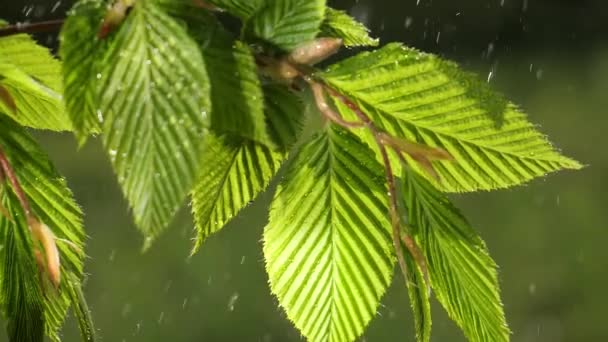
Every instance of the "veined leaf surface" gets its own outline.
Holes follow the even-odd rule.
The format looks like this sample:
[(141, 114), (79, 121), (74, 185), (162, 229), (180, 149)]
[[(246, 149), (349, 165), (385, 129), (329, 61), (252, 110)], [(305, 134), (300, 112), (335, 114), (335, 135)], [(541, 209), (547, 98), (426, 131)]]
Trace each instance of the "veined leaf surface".
[(285, 308), (287, 315), (310, 341), (353, 341), (361, 335), (369, 321), (374, 317), (381, 297), (388, 286), (393, 272), (394, 259), (387, 205), (387, 192), (384, 180), (383, 168), (375, 161), (368, 147), (352, 134), (337, 127), (329, 126), (325, 131), (303, 145), (291, 162), (272, 203), (269, 222), (264, 232), (264, 254), (272, 292), (277, 295), (280, 305)]
[(489, 255), (485, 244), (460, 213), (433, 185), (415, 172), (404, 168), (403, 185), (404, 202), (414, 237), (426, 257), (431, 285), (437, 298), (454, 321), (461, 327), (470, 342), (502, 341), (509, 341), (509, 334), (500, 297), (495, 263)]
[(97, 0), (80, 1), (74, 6), (62, 27), (60, 35), (60, 43), (59, 54), (63, 62), (63, 79), (65, 90), (64, 94), (66, 110), (72, 122), (74, 133), (79, 144), (83, 145), (91, 134), (101, 132), (99, 119), (101, 113), (98, 101), (98, 91), (101, 75), (101, 67), (100, 63), (105, 49), (113, 38), (112, 36), (100, 40), (97, 36), (107, 9), (105, 1)]
[(136, 224), (147, 235), (147, 244), (166, 227), (194, 184), (201, 158), (203, 138), (207, 132), (210, 101), (209, 83), (203, 59), (196, 43), (176, 21), (158, 8), (152, 1), (137, 1), (118, 31), (104, 58), (100, 94), (100, 114), (103, 118), (104, 143), (124, 192), (133, 210)]
[[(3, 283), (2, 302), (6, 316), (9, 320), (21, 315), (34, 315), (17, 324), (43, 324), (43, 331), (55, 341), (59, 340), (58, 330), (63, 322), (70, 300), (68, 292), (80, 286), (84, 257), (84, 232), (82, 226), (82, 214), (64, 180), (59, 176), (46, 155), (24, 129), (8, 118), (0, 118), (0, 145), (11, 164), (36, 217), (50, 228), (55, 236), (60, 255), (62, 279), (60, 286), (55, 295), (44, 295), (41, 282), (45, 278), (38, 275), (39, 270), (33, 258), (31, 234), (24, 217), (23, 210), (5, 181), (2, 187), (4, 205), (9, 211), (12, 221), (1, 215), (0, 219), (5, 243), (11, 245), (1, 250), (4, 268), (0, 274)], [(27, 329), (21, 326), (16, 328), (15, 334), (28, 334)], [(39, 311), (43, 314), (43, 318), (35, 318)], [(31, 326), (33, 334), (40, 327)], [(14, 341), (27, 341), (15, 337)]]
[(432, 321), (431, 314), (430, 294), (428, 290), (429, 286), (425, 281), (423, 272), (417, 264), (415, 259), (404, 245), (402, 248), (407, 267), (406, 285), (408, 290), (409, 299), (413, 314), (416, 339), (419, 342), (430, 342)]
[(281, 164), (286, 156), (286, 149), (294, 144), (301, 130), (303, 110), (298, 98), (284, 87), (276, 85), (269, 85), (265, 87), (266, 100), (266, 115), (268, 119), (268, 125), (271, 132), (279, 132), (275, 137), (276, 144), (281, 147), (278, 151), (274, 151), (265, 146), (248, 139), (228, 135), (220, 138), (211, 135), (206, 138), (206, 144), (204, 150), (204, 157), (201, 166), (203, 170), (192, 194), (192, 207), (198, 233), (193, 253), (198, 250), (207, 237), (223, 228), (237, 213), (256, 198), (258, 194), (264, 190), (278, 171)]
[[(491, 91), (487, 86), (473, 76), (463, 72), (454, 64), (444, 61), (433, 55), (422, 53), (398, 44), (390, 44), (379, 50), (363, 53), (330, 67), (328, 71), (319, 74), (329, 85), (353, 100), (368, 114), (377, 125), (392, 135), (434, 147), (440, 147), (446, 150), (454, 157), (455, 161), (438, 162), (434, 165), (442, 181), (437, 181), (422, 170), (413, 160), (409, 159), (410, 165), (425, 176), (437, 186), (446, 191), (463, 191), (488, 190), (513, 186), (561, 169), (576, 169), (582, 167), (579, 163), (558, 153), (517, 107)], [(346, 106), (336, 103), (343, 115), (354, 118)], [(360, 136), (371, 145), (375, 139), (364, 130)], [(400, 165), (398, 158), (392, 158), (394, 166)]]

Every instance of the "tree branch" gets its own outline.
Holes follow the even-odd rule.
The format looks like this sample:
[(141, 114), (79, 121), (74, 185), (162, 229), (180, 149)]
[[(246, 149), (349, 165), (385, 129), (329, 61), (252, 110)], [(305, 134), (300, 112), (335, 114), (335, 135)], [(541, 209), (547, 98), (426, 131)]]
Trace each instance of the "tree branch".
[(2, 27), (0, 27), (0, 37), (8, 36), (21, 33), (27, 33), (29, 34), (45, 32), (54, 32), (59, 31), (65, 20), (66, 19), (56, 19), (52, 20), (30, 23), (19, 23)]

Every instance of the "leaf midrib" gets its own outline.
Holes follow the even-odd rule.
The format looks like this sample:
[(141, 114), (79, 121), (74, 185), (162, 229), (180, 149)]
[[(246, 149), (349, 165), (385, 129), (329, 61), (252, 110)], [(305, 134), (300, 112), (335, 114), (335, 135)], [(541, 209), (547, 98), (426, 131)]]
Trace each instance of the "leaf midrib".
[[(329, 318), (331, 323), (328, 335), (328, 341), (333, 341), (332, 336), (333, 338), (334, 329), (336, 329), (334, 316), (337, 311), (336, 304), (337, 306), (336, 300), (337, 292), (335, 279), (339, 272), (335, 257), (337, 248), (335, 239), (336, 235), (336, 228), (333, 219), (335, 215), (334, 211), (335, 205), (330, 205), (329, 217), (331, 224), (331, 249), (330, 253), (331, 267), (331, 295), (332, 303), (330, 309)], [(336, 178), (332, 165), (335, 161), (334, 153), (333, 152), (334, 146), (331, 134), (333, 133), (329, 124), (326, 128), (326, 134), (328, 142), (327, 147), (329, 170), (328, 175), (330, 187), (329, 188), (329, 202), (332, 203), (337, 196), (334, 194), (335, 190), (333, 178)]]

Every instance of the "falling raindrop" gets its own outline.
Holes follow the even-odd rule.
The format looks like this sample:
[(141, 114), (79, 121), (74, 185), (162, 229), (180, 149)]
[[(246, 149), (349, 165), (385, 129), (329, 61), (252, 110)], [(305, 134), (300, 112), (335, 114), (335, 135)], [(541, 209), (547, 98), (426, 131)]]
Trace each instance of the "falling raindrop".
[(239, 294), (236, 292), (232, 294), (228, 302), (228, 310), (230, 311), (234, 311), (235, 307), (235, 305), (239, 297)]

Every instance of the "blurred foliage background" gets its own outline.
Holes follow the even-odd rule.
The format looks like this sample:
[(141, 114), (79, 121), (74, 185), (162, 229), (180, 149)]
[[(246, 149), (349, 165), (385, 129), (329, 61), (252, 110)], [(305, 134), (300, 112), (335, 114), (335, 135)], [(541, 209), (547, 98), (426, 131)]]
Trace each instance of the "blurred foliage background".
[[(455, 60), (519, 104), (565, 153), (589, 166), (580, 172), (564, 172), (506, 191), (452, 196), (484, 238), (499, 266), (503, 298), (515, 342), (607, 341), (608, 329), (604, 321), (608, 313), (608, 233), (608, 151), (608, 114), (608, 2), (598, 0), (344, 0), (329, 3), (349, 12), (367, 24), (383, 43), (396, 41)], [(260, 243), (261, 233), (267, 218), (266, 210), (271, 196), (268, 192), (219, 234), (208, 241), (198, 255), (188, 259), (194, 227), (186, 207), (169, 230), (148, 252), (141, 254), (142, 237), (136, 232), (110, 167), (97, 140), (78, 151), (71, 135), (36, 134), (66, 177), (85, 213), (86, 229), (89, 235), (86, 292), (102, 341), (116, 342), (159, 341), (297, 341), (301, 339), (269, 293)], [(413, 341), (413, 330), (406, 290), (397, 278), (362, 341)], [(61, 18), (74, 1), (0, 0), (0, 17), (11, 22)], [(464, 341), (462, 335), (435, 305), (433, 341)], [(72, 320), (64, 328), (65, 341), (78, 341), (78, 331)], [(56, 33), (36, 36), (44, 44), (56, 48)]]

